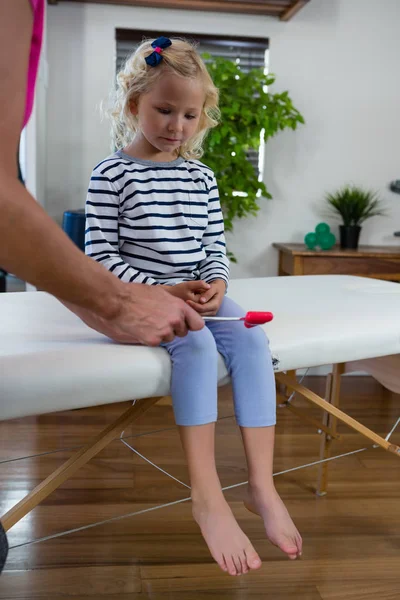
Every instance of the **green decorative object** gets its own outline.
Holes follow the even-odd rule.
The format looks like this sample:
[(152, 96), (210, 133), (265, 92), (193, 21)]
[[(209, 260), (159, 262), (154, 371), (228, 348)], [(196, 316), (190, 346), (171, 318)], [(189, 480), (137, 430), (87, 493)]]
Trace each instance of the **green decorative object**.
[(320, 223), (315, 227), (315, 232), (311, 232), (307, 233), (304, 239), (305, 244), (311, 251), (318, 247), (322, 250), (328, 250), (332, 248), (336, 243), (336, 239), (334, 235), (330, 230), (330, 226), (325, 223)]
[(314, 249), (317, 245), (317, 237), (316, 233), (309, 232), (306, 236), (305, 235), (304, 241), (306, 245), (309, 249)]
[(319, 236), (318, 241), (319, 239), (319, 246), (320, 246), (322, 250), (328, 250), (335, 245), (336, 239), (334, 235), (330, 232), (323, 234)]
[[(221, 57), (214, 57), (209, 54), (202, 54), (215, 85), (219, 88), (221, 118), (219, 126), (210, 130), (205, 143), (205, 153), (202, 159), (215, 173), (218, 184), (219, 193), (224, 220), (225, 231), (229, 232), (233, 230), (234, 219), (257, 215), (260, 208), (259, 203), (264, 198), (272, 198), (264, 182), (259, 180), (259, 175), (251, 161), (250, 152), (259, 149), (261, 135), (263, 131), (263, 144), (281, 131), (287, 129), (295, 130), (299, 125), (304, 123), (304, 119), (293, 103), (288, 91), (272, 92), (270, 88), (275, 81), (275, 74), (265, 74), (263, 68), (255, 68), (246, 73), (241, 70), (239, 62)], [(231, 262), (237, 262), (232, 253), (228, 252)]]
[(330, 226), (326, 223), (322, 222), (317, 225), (315, 229), (317, 235), (321, 235), (326, 234), (330, 232)]

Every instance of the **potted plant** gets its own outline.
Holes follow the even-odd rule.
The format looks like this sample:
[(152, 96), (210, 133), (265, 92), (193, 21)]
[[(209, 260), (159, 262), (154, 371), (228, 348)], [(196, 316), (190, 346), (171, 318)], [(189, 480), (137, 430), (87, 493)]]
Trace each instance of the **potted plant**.
[(0, 267), (0, 293), (6, 291), (6, 277), (7, 273)]
[[(258, 202), (260, 197), (272, 198), (264, 182), (259, 180), (259, 174), (250, 160), (249, 152), (259, 149), (261, 133), (264, 143), (278, 132), (287, 128), (296, 129), (299, 124), (304, 123), (303, 117), (294, 106), (288, 92), (272, 93), (268, 89), (275, 80), (274, 74), (265, 74), (263, 68), (255, 68), (245, 72), (240, 69), (240, 65), (230, 59), (203, 54), (205, 61), (215, 84), (219, 90), (220, 98), (221, 124), (209, 132), (205, 147), (204, 162), (215, 172), (219, 189), (219, 193), (226, 231), (232, 231), (234, 219), (256, 214), (260, 208)], [(229, 252), (228, 254), (232, 262), (237, 262), (235, 257)]]
[(357, 249), (361, 230), (361, 226), (364, 221), (375, 216), (381, 216), (386, 214), (382, 206), (382, 202), (377, 193), (371, 190), (361, 188), (355, 185), (346, 185), (332, 193), (327, 194), (326, 199), (330, 209), (330, 213), (341, 217), (343, 224), (339, 226), (340, 236), (340, 245), (342, 249)]

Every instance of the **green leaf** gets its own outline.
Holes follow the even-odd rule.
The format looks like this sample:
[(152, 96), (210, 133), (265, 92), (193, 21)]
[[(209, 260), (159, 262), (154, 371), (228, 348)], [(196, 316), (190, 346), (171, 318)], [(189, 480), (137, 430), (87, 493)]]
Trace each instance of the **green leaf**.
[[(221, 123), (219, 127), (211, 131), (205, 142), (204, 162), (215, 172), (217, 180), (226, 231), (233, 231), (235, 220), (258, 214), (262, 200), (273, 199), (264, 182), (258, 182), (258, 174), (249, 160), (247, 153), (250, 148), (258, 149), (261, 129), (265, 129), (264, 138), (265, 142), (279, 131), (288, 128), (295, 130), (299, 124), (304, 124), (304, 118), (294, 106), (287, 90), (276, 94), (270, 92), (269, 87), (276, 82), (276, 77), (273, 73), (265, 74), (262, 68), (253, 69), (247, 73), (242, 72), (240, 68), (234, 61), (220, 57), (213, 57), (208, 54), (206, 64), (220, 95)], [(237, 259), (228, 251), (233, 263)], [(245, 195), (234, 195), (234, 192), (240, 192)], [(266, 93), (263, 88), (269, 88)]]

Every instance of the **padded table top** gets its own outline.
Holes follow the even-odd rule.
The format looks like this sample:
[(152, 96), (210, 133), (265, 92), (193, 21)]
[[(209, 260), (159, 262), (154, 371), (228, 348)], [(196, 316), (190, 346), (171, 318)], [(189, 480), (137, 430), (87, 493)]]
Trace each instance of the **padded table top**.
[[(118, 344), (89, 328), (53, 297), (43, 292), (0, 293), (0, 420), (140, 398), (167, 395), (169, 391), (171, 365), (168, 353), (165, 349)], [(338, 363), (400, 353), (400, 284), (358, 277), (327, 275), (318, 276), (254, 278), (231, 280), (228, 294), (246, 310), (266, 310), (274, 313), (274, 320), (263, 326), (269, 338), (276, 371)], [(219, 362), (219, 385), (229, 381), (221, 356)]]

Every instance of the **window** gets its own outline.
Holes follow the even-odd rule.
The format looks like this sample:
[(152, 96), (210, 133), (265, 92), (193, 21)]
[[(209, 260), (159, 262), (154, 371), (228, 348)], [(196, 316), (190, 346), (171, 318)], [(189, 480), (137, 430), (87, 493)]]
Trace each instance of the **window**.
[[(259, 67), (268, 68), (268, 39), (260, 38), (219, 36), (176, 33), (169, 34), (175, 37), (182, 37), (195, 42), (200, 53), (208, 53), (214, 56), (221, 56), (238, 62), (241, 70), (247, 72), (253, 68)], [(134, 50), (137, 45), (145, 39), (153, 39), (165, 34), (165, 32), (117, 29), (116, 34), (116, 68), (117, 72), (121, 69), (125, 60)], [(259, 148), (249, 151), (248, 157), (260, 177), (262, 168), (262, 153)]]

